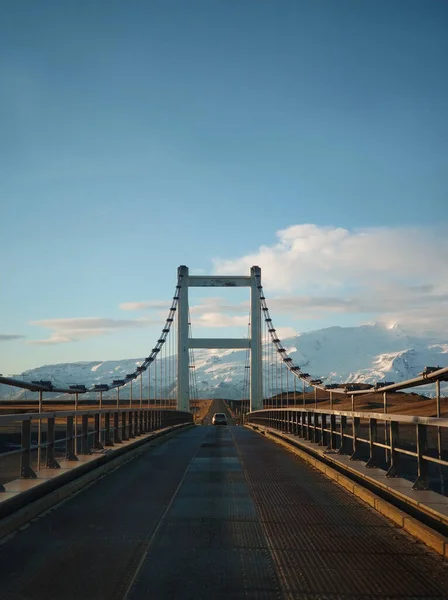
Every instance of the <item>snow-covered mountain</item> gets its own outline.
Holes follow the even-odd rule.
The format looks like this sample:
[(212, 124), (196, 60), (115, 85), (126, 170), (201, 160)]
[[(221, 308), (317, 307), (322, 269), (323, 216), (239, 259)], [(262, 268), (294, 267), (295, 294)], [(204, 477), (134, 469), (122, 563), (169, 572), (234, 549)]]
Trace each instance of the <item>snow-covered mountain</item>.
[[(429, 336), (424, 337), (409, 333), (397, 326), (389, 328), (379, 324), (372, 324), (355, 327), (333, 327), (305, 333), (284, 340), (283, 344), (296, 364), (313, 376), (324, 379), (325, 383), (350, 382), (373, 382), (378, 380), (399, 381), (416, 376), (426, 366), (448, 366), (448, 344)], [(199, 397), (241, 398), (245, 376), (246, 350), (195, 350), (195, 368)], [(100, 383), (109, 383), (114, 379), (124, 378), (126, 374), (134, 371), (143, 359), (126, 359), (128, 360), (85, 362), (49, 365), (26, 371), (22, 377), (26, 380), (51, 380), (56, 387), (83, 383), (88, 387)], [(0, 399), (27, 397), (34, 397), (30, 392), (0, 384)], [(174, 357), (168, 357), (162, 366), (164, 373), (174, 373)], [(143, 395), (148, 396), (148, 373), (143, 376)], [(272, 352), (264, 353), (265, 364), (270, 363), (272, 372)], [(151, 373), (151, 397), (156, 383), (153, 367)], [(129, 385), (120, 391), (121, 398), (129, 397)], [(167, 395), (176, 393), (172, 386), (162, 392)], [(139, 395), (139, 382), (134, 382), (134, 394)], [(160, 391), (160, 372), (158, 368), (157, 385)], [(271, 378), (271, 391), (277, 391), (273, 387)]]

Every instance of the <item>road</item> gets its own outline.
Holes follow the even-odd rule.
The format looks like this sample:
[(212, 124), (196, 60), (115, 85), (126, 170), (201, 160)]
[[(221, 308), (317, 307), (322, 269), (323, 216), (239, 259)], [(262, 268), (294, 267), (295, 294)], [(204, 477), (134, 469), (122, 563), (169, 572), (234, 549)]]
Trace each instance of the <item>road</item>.
[(203, 420), (202, 425), (212, 425), (212, 418), (215, 413), (222, 413), (226, 414), (228, 421), (229, 425), (233, 425), (234, 421), (232, 417), (224, 400), (214, 399), (207, 414)]
[(199, 426), (183, 432), (108, 475), (38, 518), (0, 544), (0, 597), (4, 600), (136, 600), (288, 599), (326, 600), (447, 598), (448, 576), (447, 565), (381, 516), (275, 443), (243, 427), (223, 427)]

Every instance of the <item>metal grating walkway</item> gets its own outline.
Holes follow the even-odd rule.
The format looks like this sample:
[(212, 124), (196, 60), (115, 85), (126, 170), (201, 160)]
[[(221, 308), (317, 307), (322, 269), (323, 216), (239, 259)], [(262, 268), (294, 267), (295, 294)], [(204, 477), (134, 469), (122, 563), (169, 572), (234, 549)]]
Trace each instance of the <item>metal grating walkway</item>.
[(182, 433), (114, 472), (34, 521), (30, 525), (0, 544), (0, 597), (4, 600), (62, 600), (225, 599), (302, 599), (306, 600), (411, 599), (448, 598), (448, 568), (444, 562), (368, 507), (273, 442), (241, 427), (218, 428), (198, 427)]

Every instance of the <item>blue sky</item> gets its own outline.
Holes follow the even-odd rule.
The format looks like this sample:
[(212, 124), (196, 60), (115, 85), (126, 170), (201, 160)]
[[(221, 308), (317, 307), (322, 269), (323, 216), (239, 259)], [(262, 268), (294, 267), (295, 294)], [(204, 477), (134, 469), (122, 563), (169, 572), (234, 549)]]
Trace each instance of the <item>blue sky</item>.
[[(431, 329), (445, 325), (447, 268), (443, 227), (447, 222), (448, 86), (446, 73), (448, 10), (446, 2), (405, 0), (280, 0), (272, 1), (164, 0), (147, 2), (23, 1), (2, 3), (0, 23), (0, 269), (0, 371), (6, 374), (46, 363), (141, 356), (151, 348), (160, 326), (127, 324), (125, 320), (148, 319), (162, 322), (160, 310), (121, 310), (124, 303), (170, 300), (178, 264), (186, 264), (198, 272), (247, 268), (256, 259), (267, 273), (266, 292), (277, 302), (279, 325), (299, 331), (336, 324), (349, 325), (382, 318)], [(197, 335), (223, 335), (221, 327), (201, 328), (201, 315), (214, 314), (218, 324), (226, 303), (206, 304), (196, 292), (192, 300), (199, 305)], [(109, 319), (82, 327), (84, 334), (74, 335), (80, 318)], [(226, 301), (244, 302), (246, 295), (225, 296)], [(228, 335), (237, 331), (229, 321)]]

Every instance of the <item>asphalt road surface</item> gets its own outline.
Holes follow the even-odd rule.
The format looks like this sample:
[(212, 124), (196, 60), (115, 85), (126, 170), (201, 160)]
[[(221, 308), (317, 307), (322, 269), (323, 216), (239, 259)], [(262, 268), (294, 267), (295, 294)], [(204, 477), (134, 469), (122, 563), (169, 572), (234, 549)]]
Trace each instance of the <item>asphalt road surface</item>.
[(447, 598), (448, 576), (446, 564), (392, 524), (281, 447), (246, 428), (198, 426), (185, 431), (145, 453), (39, 517), (0, 544), (0, 599), (5, 600), (110, 600), (183, 599), (206, 600), (261, 599), (348, 600), (380, 598), (384, 600)]

